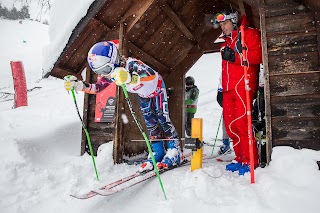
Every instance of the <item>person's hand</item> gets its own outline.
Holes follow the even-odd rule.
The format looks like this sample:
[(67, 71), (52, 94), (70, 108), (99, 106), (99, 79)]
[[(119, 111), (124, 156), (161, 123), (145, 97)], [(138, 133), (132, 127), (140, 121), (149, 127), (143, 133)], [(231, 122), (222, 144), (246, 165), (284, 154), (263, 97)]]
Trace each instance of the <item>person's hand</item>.
[(222, 108), (223, 95), (224, 94), (220, 91), (217, 92), (217, 97), (216, 98), (218, 103)]
[(77, 91), (81, 91), (84, 87), (84, 85), (82, 81), (78, 81), (77, 77), (76, 77), (72, 75), (68, 75), (64, 77), (64, 88), (68, 91), (73, 90)]
[(221, 52), (222, 58), (224, 60), (230, 61), (233, 62), (235, 61), (235, 54), (233, 50), (228, 46), (227, 46), (223, 48)]
[(133, 72), (131, 76), (131, 80), (130, 84), (135, 85), (139, 84), (140, 82), (140, 76), (137, 74), (139, 73)]
[(111, 78), (113, 78), (115, 83), (118, 85), (121, 85), (126, 84), (131, 82), (131, 77), (127, 70), (125, 68), (121, 67), (116, 67), (118, 68), (115, 68), (113, 72), (111, 74)]

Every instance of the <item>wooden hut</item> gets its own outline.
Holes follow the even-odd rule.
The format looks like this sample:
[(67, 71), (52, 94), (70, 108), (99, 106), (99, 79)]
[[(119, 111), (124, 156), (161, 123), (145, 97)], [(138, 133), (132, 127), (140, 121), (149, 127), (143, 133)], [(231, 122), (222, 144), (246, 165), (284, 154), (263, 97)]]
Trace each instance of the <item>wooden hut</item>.
[[(170, 111), (175, 113), (170, 115), (172, 120), (178, 131), (180, 137), (184, 137), (184, 75), (203, 54), (219, 51), (219, 44), (214, 43), (221, 33), (221, 29), (214, 29), (209, 21), (211, 17), (222, 9), (230, 6), (239, 11), (245, 11), (252, 25), (260, 29), (262, 34), (263, 50), (263, 61), (265, 72), (265, 89), (268, 157), (270, 161), (272, 146), (287, 145), (297, 148), (308, 148), (320, 150), (320, 87), (319, 83), (320, 69), (319, 61), (320, 55), (320, 2), (316, 0), (224, 0), (187, 0), (97, 0), (92, 3), (85, 17), (81, 20), (73, 31), (66, 46), (49, 74), (62, 79), (66, 74), (71, 74), (81, 77), (81, 73), (86, 69), (86, 82), (95, 82), (97, 76), (87, 68), (86, 56), (91, 46), (98, 41), (120, 39), (120, 50), (123, 55), (137, 57), (158, 71), (164, 77), (167, 87), (175, 87), (170, 99)], [(85, 95), (83, 119), (89, 130), (95, 153), (99, 145), (114, 140), (114, 159), (116, 163), (122, 162), (124, 155), (130, 155), (143, 152), (146, 147), (143, 142), (131, 141), (133, 139), (143, 139), (131, 116), (120, 88), (117, 93), (116, 121), (112, 123), (94, 123), (95, 95)], [(138, 103), (132, 97), (133, 107), (136, 111), (141, 122), (143, 121), (138, 109)], [(128, 114), (129, 123), (124, 124), (121, 118), (122, 113)], [(82, 154), (87, 139), (83, 133), (82, 142)]]

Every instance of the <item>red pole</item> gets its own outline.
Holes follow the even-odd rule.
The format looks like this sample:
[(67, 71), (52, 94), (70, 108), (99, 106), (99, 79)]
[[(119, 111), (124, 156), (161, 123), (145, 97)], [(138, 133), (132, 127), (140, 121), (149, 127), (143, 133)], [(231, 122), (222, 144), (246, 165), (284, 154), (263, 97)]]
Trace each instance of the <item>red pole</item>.
[(12, 71), (13, 80), (14, 84), (15, 95), (14, 100), (14, 108), (17, 108), (23, 106), (28, 106), (27, 95), (27, 90), (25, 74), (22, 62), (20, 61), (11, 61), (10, 63)]
[(240, 27), (241, 36), (242, 52), (242, 56), (244, 71), (245, 84), (246, 96), (246, 103), (247, 113), (248, 127), (247, 125), (248, 131), (249, 144), (250, 164), (251, 183), (255, 183), (254, 176), (254, 164), (253, 145), (253, 136), (252, 123), (251, 106), (252, 104), (250, 100), (250, 95), (249, 90), (250, 92), (248, 73), (247, 51), (244, 38), (244, 27), (242, 24)]

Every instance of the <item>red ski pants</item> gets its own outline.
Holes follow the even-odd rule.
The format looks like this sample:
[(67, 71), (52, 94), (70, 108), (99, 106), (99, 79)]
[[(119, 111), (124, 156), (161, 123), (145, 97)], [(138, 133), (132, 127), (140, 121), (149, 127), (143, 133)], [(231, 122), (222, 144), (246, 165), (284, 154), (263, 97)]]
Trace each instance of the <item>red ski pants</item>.
[[(223, 91), (223, 114), (225, 125), (227, 132), (228, 136), (233, 140), (233, 146), (236, 156), (235, 160), (241, 163), (250, 164), (249, 145), (249, 138), (247, 116), (246, 111), (246, 96), (244, 87), (237, 87), (233, 90), (227, 91)], [(253, 135), (253, 146), (254, 160), (255, 168), (258, 164), (258, 154), (257, 145), (256, 141)], [(256, 92), (251, 90), (250, 93), (250, 102), (253, 103), (253, 98)]]

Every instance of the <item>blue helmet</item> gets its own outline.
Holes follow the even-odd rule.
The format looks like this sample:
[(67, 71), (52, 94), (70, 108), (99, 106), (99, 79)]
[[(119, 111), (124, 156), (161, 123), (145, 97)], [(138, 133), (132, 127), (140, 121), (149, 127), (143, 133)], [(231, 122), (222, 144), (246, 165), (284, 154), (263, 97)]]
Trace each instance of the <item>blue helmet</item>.
[(88, 53), (88, 55), (87, 60), (90, 67), (96, 74), (103, 75), (107, 75), (111, 73), (115, 67), (119, 67), (120, 65), (120, 58), (119, 53), (117, 48), (113, 42), (105, 41), (103, 42), (99, 42), (92, 46)]

